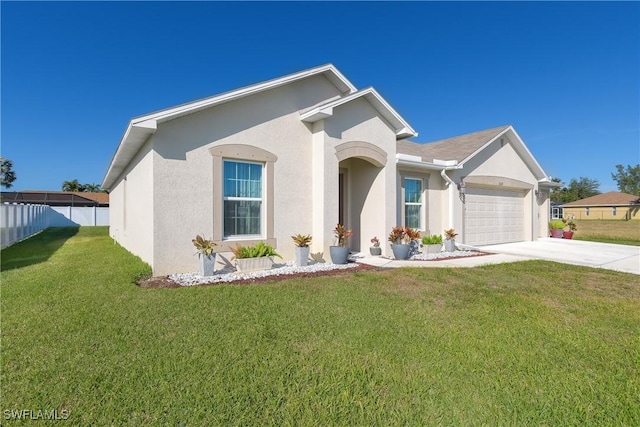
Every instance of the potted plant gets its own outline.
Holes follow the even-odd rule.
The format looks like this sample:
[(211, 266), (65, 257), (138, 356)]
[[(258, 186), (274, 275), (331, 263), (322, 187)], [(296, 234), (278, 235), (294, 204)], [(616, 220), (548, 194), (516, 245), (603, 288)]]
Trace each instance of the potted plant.
[(198, 235), (192, 240), (192, 242), (196, 248), (199, 260), (199, 272), (201, 276), (211, 276), (214, 274), (215, 258), (216, 254), (213, 252), (215, 247), (217, 246), (216, 243), (209, 239), (204, 239), (202, 236)]
[(454, 252), (455, 250), (455, 237), (459, 234), (454, 231), (456, 230), (452, 228), (450, 229), (446, 229), (444, 230), (445, 236), (444, 247), (445, 245), (445, 252)]
[(572, 239), (574, 233), (577, 229), (577, 227), (574, 221), (569, 219), (563, 218), (562, 220), (564, 225), (570, 229), (566, 232), (563, 227), (563, 231), (562, 236), (565, 239)]
[(412, 243), (420, 237), (420, 231), (408, 227), (396, 226), (392, 228), (387, 240), (390, 242), (395, 259), (407, 259), (410, 257), (412, 249)]
[(379, 240), (377, 237), (373, 237), (370, 241), (371, 241), (372, 245), (370, 248), (370, 254), (373, 256), (377, 256), (381, 255), (382, 251)]
[(436, 254), (441, 252), (442, 248), (443, 240), (441, 235), (432, 235), (428, 236), (424, 236), (421, 241), (424, 248), (427, 254)]
[(558, 219), (554, 219), (549, 222), (549, 226), (550, 232), (552, 238), (562, 238), (563, 236), (563, 230), (565, 226), (565, 225), (563, 221)]
[(348, 229), (343, 225), (338, 223), (334, 229), (333, 233), (337, 240), (338, 246), (330, 246), (330, 256), (333, 264), (346, 264), (348, 259), (349, 251), (347, 244), (347, 240), (352, 234), (352, 230)]
[(236, 268), (238, 272), (244, 272), (257, 271), (271, 269), (273, 266), (273, 257), (276, 256), (282, 258), (275, 250), (272, 246), (263, 242), (258, 242), (257, 244), (250, 246), (244, 246), (238, 245), (232, 249), (236, 263)]
[(295, 246), (295, 255), (296, 259), (295, 261), (296, 265), (301, 266), (306, 266), (308, 263), (310, 249), (309, 245), (312, 239), (312, 235), (295, 234), (297, 235), (291, 236), (294, 242)]

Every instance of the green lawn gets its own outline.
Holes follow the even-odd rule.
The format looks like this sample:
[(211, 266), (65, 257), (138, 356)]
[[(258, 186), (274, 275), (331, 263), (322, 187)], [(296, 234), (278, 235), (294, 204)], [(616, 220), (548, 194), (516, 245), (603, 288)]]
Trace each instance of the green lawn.
[(467, 269), (409, 269), (353, 273), (343, 276), (288, 280), (260, 285), (231, 285), (168, 289), (142, 289), (133, 284), (135, 278), (149, 273), (149, 267), (113, 243), (104, 228), (82, 228), (77, 232), (56, 228), (2, 251), (1, 296), (1, 399), (4, 420), (8, 410), (69, 410), (69, 425), (348, 425), (554, 425), (640, 425), (640, 283), (636, 275), (535, 261)]
[(640, 221), (636, 220), (625, 221), (623, 220), (575, 220), (578, 229), (574, 235), (573, 239), (610, 243), (640, 246)]

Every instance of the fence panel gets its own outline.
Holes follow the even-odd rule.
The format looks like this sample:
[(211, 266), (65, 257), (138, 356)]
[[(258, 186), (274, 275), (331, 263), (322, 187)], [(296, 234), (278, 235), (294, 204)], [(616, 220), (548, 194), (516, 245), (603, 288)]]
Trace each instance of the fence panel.
[(38, 232), (49, 227), (105, 226), (109, 226), (109, 207), (52, 207), (45, 205), (30, 205), (5, 203), (0, 205), (0, 247), (5, 248)]
[(72, 226), (109, 226), (109, 207), (51, 207), (52, 212), (52, 217), (51, 226), (61, 227)]
[(42, 230), (49, 226), (49, 206), (41, 205), (37, 205), (11, 204), (5, 203), (0, 205), (0, 247), (5, 248)]

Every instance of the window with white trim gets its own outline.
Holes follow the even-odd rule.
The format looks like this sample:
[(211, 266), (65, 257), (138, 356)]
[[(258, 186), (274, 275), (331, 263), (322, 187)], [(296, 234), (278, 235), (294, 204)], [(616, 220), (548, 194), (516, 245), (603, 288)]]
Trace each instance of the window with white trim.
[(590, 212), (590, 208), (586, 207), (588, 208), (585, 208), (585, 212), (586, 216), (589, 216)]
[(224, 160), (223, 174), (223, 238), (244, 237), (258, 237), (262, 236), (263, 178), (264, 165), (260, 163)]
[(612, 207), (612, 215), (615, 216), (617, 215), (617, 209), (616, 207)]
[(405, 217), (404, 226), (417, 229), (422, 229), (422, 220), (423, 186), (423, 182), (421, 179), (409, 178), (404, 178), (404, 192), (405, 198), (404, 202), (405, 206), (404, 213), (405, 211)]

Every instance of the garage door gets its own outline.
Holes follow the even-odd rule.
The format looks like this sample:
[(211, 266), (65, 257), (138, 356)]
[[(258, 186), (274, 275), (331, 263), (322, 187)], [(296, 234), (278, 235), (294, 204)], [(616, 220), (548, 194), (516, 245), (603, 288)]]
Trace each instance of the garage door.
[(518, 191), (511, 191), (477, 188), (467, 187), (465, 199), (465, 243), (471, 245), (484, 245), (523, 241), (525, 236), (524, 215), (524, 192)]

